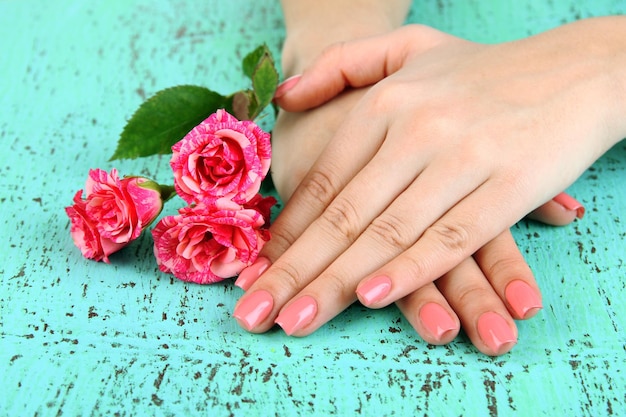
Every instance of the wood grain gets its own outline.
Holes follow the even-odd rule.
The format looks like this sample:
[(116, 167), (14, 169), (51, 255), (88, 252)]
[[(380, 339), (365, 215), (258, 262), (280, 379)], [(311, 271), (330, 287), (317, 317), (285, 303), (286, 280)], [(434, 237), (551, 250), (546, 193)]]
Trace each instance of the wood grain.
[[(624, 270), (626, 257), (626, 145), (623, 141), (600, 160), (568, 190), (587, 206), (587, 217), (570, 227), (552, 228), (524, 221), (514, 228), (515, 237), (542, 286), (545, 308), (536, 318), (519, 324), (520, 342), (510, 354), (494, 359), (480, 355), (463, 335), (447, 347), (433, 347), (421, 341), (395, 307), (373, 312), (355, 305), (310, 337), (293, 339), (276, 330), (263, 335), (249, 335), (237, 327), (230, 314), (241, 291), (230, 283), (207, 286), (189, 285), (159, 272), (153, 259), (150, 236), (144, 236), (105, 265), (84, 260), (70, 241), (68, 220), (62, 210), (84, 183), (89, 167), (112, 168), (108, 161), (123, 125), (143, 99), (162, 88), (185, 83), (206, 85), (226, 94), (247, 85), (237, 68), (243, 54), (265, 41), (278, 57), (284, 32), (278, 1), (115, 0), (86, 2), (71, 0), (0, 0), (0, 45), (2, 74), (0, 78), (0, 273), (0, 416), (190, 415), (231, 416), (350, 415), (581, 416), (626, 415), (626, 283)], [(626, 13), (624, 1), (503, 2), (495, 6), (490, 0), (452, 3), (445, 0), (415, 3), (410, 18), (471, 39), (495, 41), (521, 37), (589, 14)], [(167, 156), (115, 163), (122, 174), (145, 174), (167, 183), (170, 175)]]

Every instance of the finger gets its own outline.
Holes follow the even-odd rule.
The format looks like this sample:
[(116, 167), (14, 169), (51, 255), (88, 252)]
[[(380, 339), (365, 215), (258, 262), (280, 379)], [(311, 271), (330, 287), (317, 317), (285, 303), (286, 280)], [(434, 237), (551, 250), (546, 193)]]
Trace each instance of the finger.
[[(277, 190), (286, 205), (271, 228), (272, 240), (264, 246), (257, 262), (242, 271), (234, 284), (247, 291), (250, 287), (271, 264), (275, 260), (286, 251), (296, 239), (323, 211), (329, 203), (330, 195), (326, 198), (318, 193), (315, 178), (307, 178), (296, 197), (292, 198), (294, 192), (321, 154), (346, 116), (343, 112), (332, 112), (325, 106), (298, 114), (281, 111), (278, 117), (282, 123), (277, 123), (274, 133), (273, 141), (278, 141), (272, 167), (272, 172)], [(360, 89), (347, 92), (333, 100), (333, 107), (338, 106), (350, 110), (363, 95), (365, 90)], [(357, 170), (358, 166), (350, 167), (349, 162), (355, 162), (357, 158), (352, 158), (342, 165), (342, 169)], [(329, 122), (329, 126), (319, 122), (321, 118)], [(367, 151), (362, 143), (358, 151)], [(299, 155), (297, 163), (293, 155)], [(294, 132), (298, 134), (297, 138), (293, 138)], [(369, 152), (374, 152), (373, 146)], [(282, 156), (277, 153), (282, 152)]]
[[(414, 245), (395, 258), (386, 265), (368, 276), (358, 284), (357, 293), (362, 303), (370, 307), (379, 308), (387, 305), (443, 275), (464, 260), (493, 238), (519, 220), (519, 212), (528, 212), (533, 205), (526, 200), (521, 201), (509, 182), (491, 179), (462, 199), (440, 218), (428, 227)], [(373, 299), (368, 293), (375, 290), (379, 285), (386, 285), (387, 291), (377, 294)], [(407, 200), (397, 207), (390, 207), (389, 212), (406, 210)], [(507, 209), (522, 204), (521, 209), (515, 210)], [(416, 197), (422, 193), (413, 196), (413, 201), (418, 201)], [(432, 211), (430, 204), (427, 211)]]
[[(284, 208), (271, 227), (272, 238), (263, 248), (262, 255), (274, 261), (287, 250), (312, 222), (319, 217), (351, 179), (373, 158), (385, 136), (386, 127), (384, 123), (375, 124), (373, 120), (365, 121), (338, 129), (337, 139), (330, 142), (316, 162), (298, 186)], [(357, 137), (372, 137), (368, 142), (362, 141), (356, 149), (352, 143), (342, 139), (347, 136), (345, 131), (349, 131)]]
[(480, 269), (472, 258), (468, 258), (452, 270), (436, 281), (436, 285), (460, 319), (463, 329), (477, 349), (488, 355), (500, 355), (509, 351), (517, 343), (517, 329), (514, 322), (500, 298), (494, 291)]
[(333, 45), (325, 50), (319, 58), (298, 78), (292, 77), (279, 86), (275, 100), (278, 105), (287, 111), (300, 111), (315, 107), (324, 103), (337, 95), (347, 87), (362, 87), (376, 83), (399, 69), (411, 55), (423, 52), (433, 47), (449, 36), (432, 28), (419, 25), (407, 25), (397, 30), (386, 34)]
[(425, 341), (431, 344), (440, 345), (449, 343), (457, 336), (460, 329), (460, 322), (457, 316), (444, 297), (434, 284), (428, 284), (395, 302), (399, 309), (412, 326)]
[[(247, 287), (248, 291), (239, 301), (235, 309), (235, 317), (242, 317), (243, 312), (253, 307), (243, 307), (251, 302), (253, 292), (262, 290), (272, 295), (273, 307), (253, 320), (239, 320), (248, 330), (265, 331), (273, 325), (272, 321), (280, 307), (316, 278), (315, 285), (298, 295), (308, 295), (325, 305), (318, 308), (328, 318), (343, 310), (354, 298), (354, 290), (358, 281), (413, 243), (427, 225), (431, 224), (455, 202), (471, 191), (486, 178), (486, 172), (473, 168), (458, 181), (449, 175), (423, 176), (429, 184), (420, 188), (428, 195), (441, 195), (426, 210), (415, 210), (415, 204), (423, 195), (406, 203), (406, 212), (401, 216), (374, 223), (369, 240), (345, 252), (368, 226), (414, 179), (437, 146), (433, 142), (421, 152), (410, 152), (398, 159), (395, 146), (384, 141), (386, 123), (369, 124), (376, 118), (370, 118), (346, 121), (340, 129), (336, 140), (330, 143), (322, 156), (295, 192), (290, 204), (276, 221), (272, 229), (272, 238), (263, 250), (263, 256), (273, 264), (264, 272), (267, 262), (260, 269), (256, 264), (241, 274), (248, 279), (248, 270), (256, 274), (263, 272), (263, 277)], [(406, 229), (398, 236), (395, 219), (420, 218), (421, 229)], [(451, 158), (442, 162), (444, 167), (430, 171), (448, 173), (457, 161)], [(375, 141), (365, 141), (355, 148), (352, 138), (364, 138), (373, 135)], [(311, 224), (302, 234), (294, 234), (294, 224), (304, 226)], [(323, 274), (324, 270), (341, 255), (343, 259)], [(319, 218), (314, 220), (314, 214), (326, 206)], [(330, 294), (327, 288), (337, 288), (342, 290)], [(368, 260), (355, 266), (354, 259)], [(381, 139), (376, 139), (376, 130), (384, 127), (379, 133)], [(321, 317), (315, 322), (320, 325), (324, 322)], [(374, 144), (383, 142), (379, 150)], [(400, 237), (404, 243), (398, 245)]]
[[(525, 319), (532, 317), (542, 308), (540, 293), (533, 275), (521, 254), (510, 232), (506, 231), (484, 246), (473, 257), (484, 275), (482, 279), (490, 283), (495, 295), (503, 301), (514, 318)], [(434, 344), (444, 344), (452, 341), (458, 332), (459, 327), (457, 315), (434, 284), (428, 284), (396, 302), (396, 304), (415, 330), (428, 342)], [(447, 294), (451, 300), (462, 297), (461, 293), (455, 293), (451, 283), (454, 277), (462, 275), (452, 271), (448, 274)], [(475, 318), (476, 312), (465, 310), (465, 306), (455, 302), (459, 315), (472, 314)], [(465, 321), (471, 322), (472, 318), (465, 317)], [(485, 311), (490, 311), (487, 302)], [(497, 307), (501, 306), (493, 300), (492, 301)], [(476, 280), (481, 277), (476, 273)], [(456, 268), (465, 268), (464, 265)]]
[(527, 218), (556, 226), (561, 226), (569, 224), (578, 218), (578, 219), (582, 219), (586, 210), (583, 205), (572, 197), (565, 193), (561, 193), (549, 201), (527, 215)]
[[(393, 164), (382, 155), (378, 156), (346, 187), (329, 207), (283, 255), (266, 274), (263, 282), (250, 289), (263, 288), (272, 293), (284, 290), (294, 280), (288, 276), (307, 267), (307, 255), (320, 243), (343, 237), (344, 241), (333, 250), (324, 261), (328, 267), (320, 273), (308, 276), (300, 275), (297, 280), (301, 290), (293, 292), (294, 298), (280, 313), (277, 320), (289, 334), (304, 335), (312, 332), (342, 311), (355, 300), (355, 289), (361, 278), (382, 266), (412, 244), (421, 233), (414, 223), (424, 228), (436, 220), (457, 199), (453, 196), (468, 194), (482, 178), (475, 179), (469, 174), (458, 181), (448, 177), (430, 178), (428, 174), (421, 174), (402, 195), (394, 200), (394, 204), (403, 198), (405, 211), (396, 213), (392, 216), (378, 215), (402, 190), (402, 177), (395, 178), (408, 170), (400, 160)], [(442, 199), (429, 204), (430, 211), (421, 210), (411, 191), (415, 187), (430, 195), (441, 195)], [(369, 232), (350, 244), (359, 235), (355, 232), (366, 227)], [(311, 313), (306, 320), (294, 319), (301, 316), (303, 309)], [(338, 216), (343, 204), (349, 204), (350, 209)], [(371, 192), (378, 192), (374, 202), (369, 197)], [(384, 177), (378, 174), (385, 168), (389, 169)], [(378, 181), (391, 181), (382, 187)], [(355, 222), (349, 218), (353, 215), (359, 219)], [(424, 185), (430, 185), (435, 188), (428, 188)], [(428, 172), (439, 172), (435, 169)]]
[(485, 245), (474, 254), (474, 259), (498, 296), (507, 306), (508, 310), (515, 319), (527, 319), (535, 315), (542, 307), (540, 291), (533, 274), (518, 248), (509, 230), (507, 230)]
[[(347, 126), (351, 133), (361, 137), (375, 137), (370, 141), (361, 144), (356, 151), (347, 140), (332, 141), (325, 151), (326, 157), (321, 157), (298, 187), (290, 201), (271, 228), (272, 238), (264, 247), (257, 262), (240, 274), (236, 284), (248, 291), (236, 305), (234, 315), (242, 326), (250, 331), (262, 332), (273, 326), (273, 320), (280, 307), (317, 276), (358, 236), (360, 222), (368, 223), (377, 210), (383, 210), (386, 196), (380, 194), (380, 166), (370, 167), (365, 176), (371, 180), (360, 181), (359, 186), (363, 185), (361, 197), (353, 201), (343, 199), (331, 204), (334, 198), (374, 155), (383, 139), (376, 138), (377, 130), (380, 138), (384, 138), (386, 127), (383, 122), (373, 127), (366, 121)], [(401, 191), (403, 171), (398, 167), (385, 179), (393, 185), (384, 189), (390, 196)], [(264, 309), (262, 315), (255, 313), (255, 303), (267, 304), (271, 299), (271, 306)], [(318, 217), (317, 226), (304, 237), (300, 239), (304, 230)], [(339, 232), (334, 225), (346, 218), (348, 222)], [(369, 196), (378, 193), (375, 204), (371, 204)], [(253, 292), (263, 290), (262, 296)], [(339, 134), (340, 139), (348, 136)], [(402, 169), (406, 169), (408, 165), (402, 165)]]
[[(280, 254), (263, 274), (262, 278), (254, 282), (235, 307), (235, 315), (248, 330), (264, 331), (271, 327), (277, 310), (295, 295), (311, 297), (318, 302), (316, 308), (320, 313), (308, 329), (314, 330), (343, 310), (355, 300), (356, 285), (362, 277), (387, 261), (386, 255), (372, 247), (367, 249), (368, 254), (361, 257), (352, 257), (354, 252), (349, 252), (348, 256), (328, 270), (324, 270), (353, 243), (367, 226), (407, 185), (411, 178), (405, 174), (415, 168), (410, 158), (392, 165), (384, 156), (375, 158), (359, 173), (308, 228)], [(266, 317), (255, 316), (255, 320), (242, 320), (242, 312), (251, 308), (244, 305), (259, 301), (255, 294), (258, 290), (273, 295), (273, 309), (266, 311)], [(358, 265), (354, 265), (354, 259), (368, 259)], [(380, 171), (387, 171), (385, 176), (380, 175)], [(276, 238), (274, 233), (268, 245)], [(256, 263), (249, 269), (258, 268)], [(310, 287), (304, 288), (314, 280)]]

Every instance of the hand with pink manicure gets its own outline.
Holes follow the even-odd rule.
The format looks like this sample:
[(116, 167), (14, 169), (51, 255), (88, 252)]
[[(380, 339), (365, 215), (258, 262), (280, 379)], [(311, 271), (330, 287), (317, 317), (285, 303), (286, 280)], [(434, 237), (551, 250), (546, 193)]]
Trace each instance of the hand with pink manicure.
[[(476, 45), (422, 26), (407, 27), (391, 33), (330, 48), (299, 77), (280, 88), (277, 101), (285, 110), (300, 111), (321, 105), (304, 113), (281, 113), (274, 132), (274, 173), (279, 193), (290, 200), (272, 228), (273, 239), (265, 246), (260, 261), (240, 274), (237, 284), (248, 290), (236, 306), (234, 316), (249, 331), (262, 332), (279, 323), (287, 333), (301, 336), (313, 332), (357, 299), (375, 309), (395, 301), (416, 330), (430, 343), (447, 343), (463, 328), (480, 351), (493, 355), (504, 353), (514, 345), (518, 335), (513, 320), (531, 317), (542, 306), (537, 284), (506, 229), (535, 207), (549, 201), (532, 213), (562, 225), (582, 215), (582, 206), (559, 191), (571, 183), (589, 164), (626, 134), (624, 119), (618, 117), (624, 95), (614, 94), (609, 85), (625, 86), (623, 65), (614, 65), (623, 49), (623, 18), (585, 20), (521, 42), (498, 45)], [(576, 41), (577, 53), (558, 54), (564, 44)], [(290, 155), (300, 155), (314, 154), (299, 165), (290, 162)], [(346, 86), (356, 88), (340, 94)]]
[[(488, 354), (500, 354), (509, 350), (517, 341), (517, 332), (513, 319), (528, 319), (542, 308), (540, 292), (532, 274), (509, 233), (505, 232), (483, 248), (461, 268), (457, 268), (444, 277), (396, 302), (407, 319), (425, 340), (434, 344), (444, 344), (454, 340), (462, 325), (482, 351)], [(316, 216), (304, 216), (301, 211), (291, 210), (289, 201), (286, 210), (272, 227), (275, 238), (267, 244), (257, 262), (242, 272), (235, 283), (247, 291), (259, 279), (260, 291), (251, 290), (243, 302), (238, 304), (235, 315), (242, 327), (250, 331), (262, 331), (275, 322), (281, 326), (287, 334), (301, 336), (311, 333), (316, 327), (311, 326), (318, 313), (318, 300), (312, 296), (297, 297), (280, 311), (280, 300), (288, 300), (304, 288), (281, 287), (268, 289), (264, 283), (263, 273), (289, 248), (291, 236), (301, 234)], [(317, 109), (303, 113), (281, 113), (273, 134), (274, 159), (273, 178), (281, 196), (288, 202), (298, 183), (306, 174), (332, 136), (332, 126), (338, 126), (341, 120), (331, 115), (348, 113), (365, 91), (353, 91), (341, 95)], [(563, 193), (559, 199), (566, 198), (567, 208), (555, 199), (538, 208), (532, 217), (538, 220), (553, 224), (567, 224), (582, 216), (582, 205)], [(484, 295), (473, 303), (467, 303), (466, 293), (481, 289)], [(351, 290), (353, 295), (349, 303), (333, 305), (333, 311), (340, 311), (356, 299), (354, 286)], [(459, 288), (459, 284), (465, 283), (469, 275), (475, 284)], [(315, 126), (325, 125), (324, 132), (320, 132)], [(506, 268), (492, 268), (496, 264), (506, 265)], [(316, 297), (323, 302), (323, 294)]]

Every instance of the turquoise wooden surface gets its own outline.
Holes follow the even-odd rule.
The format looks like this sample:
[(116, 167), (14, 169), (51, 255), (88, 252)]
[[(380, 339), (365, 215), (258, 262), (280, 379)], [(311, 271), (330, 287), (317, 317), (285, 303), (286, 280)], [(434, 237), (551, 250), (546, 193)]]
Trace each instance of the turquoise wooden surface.
[[(313, 415), (459, 415), (582, 416), (626, 415), (626, 321), (624, 265), (626, 250), (626, 142), (619, 143), (568, 190), (586, 205), (589, 214), (571, 227), (553, 228), (522, 221), (513, 231), (543, 290), (545, 308), (535, 319), (519, 323), (520, 339), (512, 353), (494, 359), (479, 354), (463, 336), (447, 347), (432, 347), (420, 340), (394, 307), (374, 312), (355, 305), (309, 338), (290, 338), (276, 330), (263, 335), (246, 334), (229, 315), (242, 291), (228, 283), (206, 286), (189, 285), (158, 272), (152, 256), (151, 238), (147, 235), (105, 264), (83, 260), (69, 238), (69, 223), (63, 211), (91, 167), (112, 168), (107, 159), (125, 122), (142, 100), (161, 88), (183, 83), (205, 84), (227, 94), (246, 85), (236, 68), (243, 54), (261, 42), (267, 42), (277, 55), (285, 32), (278, 3), (270, 0), (191, 1), (135, 0), (84, 1), (72, 0), (0, 0), (0, 145), (0, 206), (0, 273), (0, 416), (158, 415), (265, 416)], [(500, 41), (528, 35), (580, 17), (626, 12), (625, 1), (505, 1), (495, 4), (488, 0), (464, 2), (424, 1), (414, 7), (410, 18), (477, 41)], [(144, 174), (168, 183), (168, 157), (117, 162), (115, 166), (124, 174)]]

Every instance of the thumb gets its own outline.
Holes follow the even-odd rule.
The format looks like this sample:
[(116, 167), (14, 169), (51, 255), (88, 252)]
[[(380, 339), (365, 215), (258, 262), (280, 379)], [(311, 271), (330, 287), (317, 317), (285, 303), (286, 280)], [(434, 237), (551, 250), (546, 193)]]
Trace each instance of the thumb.
[(287, 79), (277, 88), (274, 100), (283, 109), (294, 112), (306, 110), (320, 105), (335, 97), (348, 87), (358, 88), (374, 84), (400, 69), (411, 56), (426, 51), (441, 42), (445, 34), (435, 29), (420, 25), (408, 25), (387, 34), (334, 44), (326, 49), (302, 74)]

